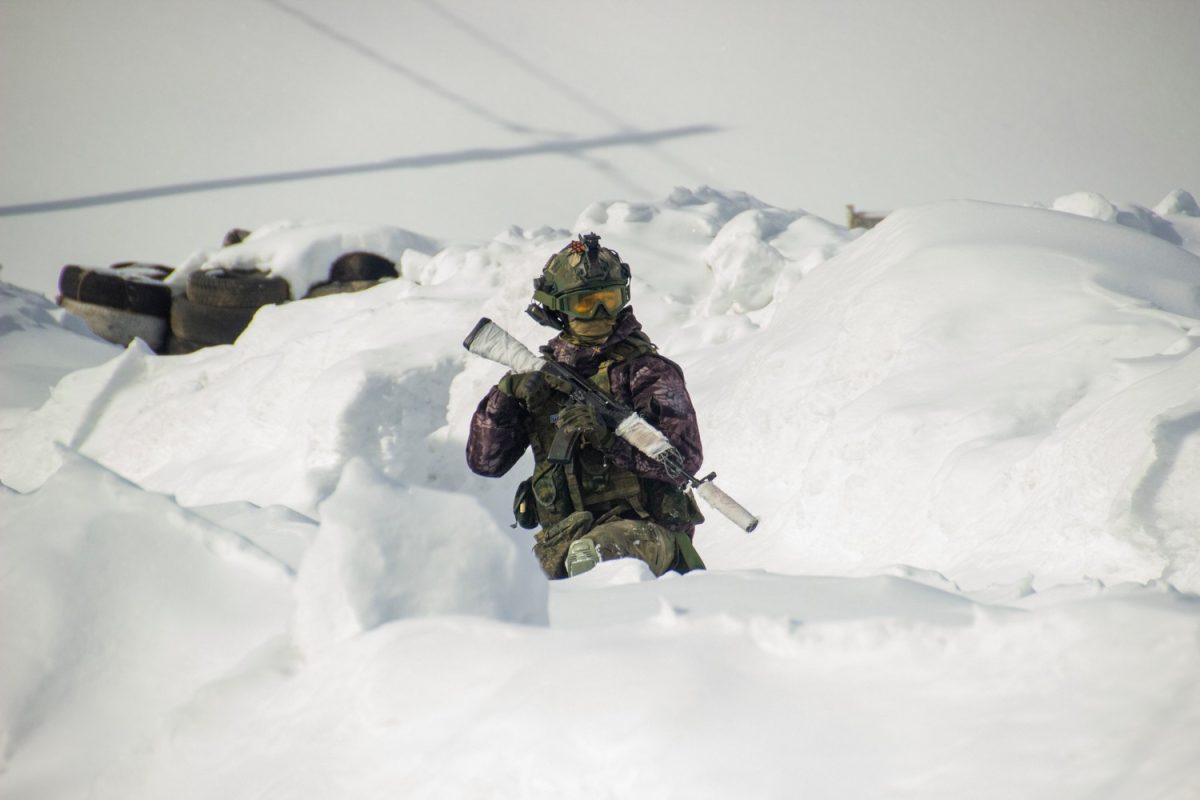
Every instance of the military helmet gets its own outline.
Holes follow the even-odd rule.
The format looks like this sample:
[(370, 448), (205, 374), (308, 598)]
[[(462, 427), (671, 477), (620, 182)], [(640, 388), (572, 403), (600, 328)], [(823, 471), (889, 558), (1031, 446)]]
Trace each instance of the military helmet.
[(534, 280), (534, 300), (548, 311), (578, 319), (592, 319), (605, 315), (613, 317), (628, 304), (630, 297), (629, 287), (630, 273), (629, 267), (614, 250), (599, 246), (600, 237), (594, 233), (581, 235), (549, 259), (543, 269), (542, 275)]

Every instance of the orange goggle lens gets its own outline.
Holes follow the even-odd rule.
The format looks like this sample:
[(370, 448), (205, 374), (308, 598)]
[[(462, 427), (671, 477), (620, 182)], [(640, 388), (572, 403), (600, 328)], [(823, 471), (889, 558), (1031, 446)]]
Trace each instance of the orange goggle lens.
[(564, 297), (565, 306), (562, 310), (574, 317), (590, 318), (598, 314), (598, 307), (602, 305), (610, 315), (615, 315), (625, 303), (625, 295), (624, 288), (619, 286), (588, 291)]

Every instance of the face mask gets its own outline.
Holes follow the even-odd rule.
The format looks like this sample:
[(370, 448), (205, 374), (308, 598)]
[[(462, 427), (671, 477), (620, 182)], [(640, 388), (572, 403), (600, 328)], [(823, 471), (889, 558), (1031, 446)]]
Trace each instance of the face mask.
[(573, 319), (568, 320), (568, 338), (580, 344), (595, 345), (603, 343), (612, 333), (615, 327), (615, 320), (610, 318), (602, 318), (593, 320)]

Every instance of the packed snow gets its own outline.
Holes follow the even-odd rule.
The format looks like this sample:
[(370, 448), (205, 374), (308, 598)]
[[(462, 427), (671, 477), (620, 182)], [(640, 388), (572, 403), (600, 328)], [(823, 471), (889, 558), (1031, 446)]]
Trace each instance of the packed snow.
[[(1190, 195), (1177, 191), (1152, 210), (1080, 192), (1037, 207), (958, 201), (903, 208), (864, 233), (739, 192), (680, 187), (656, 203), (593, 202), (570, 228), (510, 229), (484, 243), (446, 242), (401, 228), (293, 221), (264, 225), (244, 244), (204, 252), (187, 265), (249, 263), (307, 287), (334, 250), (377, 243), (402, 274), (369, 290), (263, 308), (236, 344), (176, 357), (102, 343), (42, 296), (6, 284), (0, 294), (0, 361), (5, 389), (0, 441), (0, 562), (1, 791), (6, 798), (417, 797), (1193, 797), (1200, 793), (1200, 406), (1200, 221)], [(469, 474), (462, 455), (470, 413), (504, 368), (462, 351), (461, 339), (485, 315), (532, 347), (550, 336), (523, 313), (541, 264), (576, 232), (597, 231), (633, 268), (633, 305), (653, 339), (685, 369), (705, 440), (705, 470), (763, 521), (749, 536), (711, 510), (695, 539), (709, 570), (655, 580), (640, 561), (608, 562), (579, 577), (548, 585), (529, 552), (530, 534), (511, 527), (511, 495), (529, 457), (499, 481)]]

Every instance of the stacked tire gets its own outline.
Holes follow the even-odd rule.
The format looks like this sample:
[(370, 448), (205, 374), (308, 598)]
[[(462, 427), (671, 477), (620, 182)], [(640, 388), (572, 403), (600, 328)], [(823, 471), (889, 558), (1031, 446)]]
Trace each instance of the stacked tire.
[(162, 281), (173, 271), (169, 266), (124, 261), (107, 268), (92, 268), (69, 264), (60, 271), (58, 304), (81, 318), (95, 334), (116, 344), (127, 345), (135, 338), (140, 338), (157, 352), (163, 352), (168, 338), (168, 320), (172, 304), (172, 289)]
[(175, 298), (170, 311), (170, 334), (165, 345), (168, 354), (184, 354), (209, 346), (233, 343), (249, 324), (258, 309), (264, 306), (286, 302), (290, 299), (290, 286), (285, 279), (254, 270), (215, 269), (193, 272), (188, 276), (184, 294)]
[(356, 251), (340, 255), (331, 266), (329, 276), (331, 280), (313, 286), (304, 297), (311, 298), (343, 293), (361, 291), (372, 287), (383, 281), (399, 277), (395, 263), (377, 254), (363, 251)]

